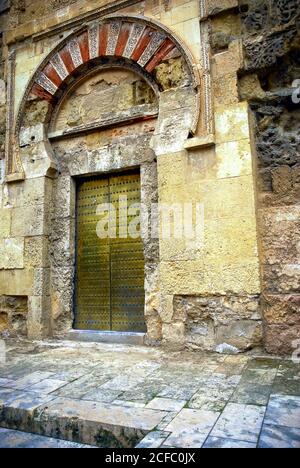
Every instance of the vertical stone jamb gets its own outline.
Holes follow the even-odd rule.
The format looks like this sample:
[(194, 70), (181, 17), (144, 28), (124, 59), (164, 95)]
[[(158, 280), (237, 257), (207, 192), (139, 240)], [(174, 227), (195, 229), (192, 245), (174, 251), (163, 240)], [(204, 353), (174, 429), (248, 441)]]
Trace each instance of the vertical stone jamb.
[(42, 178), (41, 189), (39, 194), (42, 204), (35, 207), (42, 211), (39, 235), (35, 240), (42, 244), (39, 257), (37, 259), (34, 270), (34, 274), (33, 295), (28, 298), (28, 337), (31, 339), (36, 339), (48, 337), (52, 335), (51, 316), (50, 282), (49, 236), (51, 221), (51, 208), (52, 202), (53, 180), (47, 176)]

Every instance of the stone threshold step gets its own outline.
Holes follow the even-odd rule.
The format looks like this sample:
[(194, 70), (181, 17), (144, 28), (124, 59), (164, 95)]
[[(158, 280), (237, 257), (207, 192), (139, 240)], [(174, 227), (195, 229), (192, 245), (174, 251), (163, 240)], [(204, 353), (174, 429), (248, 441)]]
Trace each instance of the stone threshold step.
[(33, 393), (1, 388), (0, 393), (0, 427), (10, 429), (22, 431), (77, 443), (96, 446), (104, 448), (133, 448), (149, 433), (155, 429), (165, 416), (165, 412), (145, 408), (127, 407), (90, 401), (63, 398), (52, 395), (39, 396)]
[(139, 346), (143, 346), (145, 341), (145, 333), (129, 332), (92, 331), (78, 330), (70, 330), (65, 337), (68, 340), (78, 342), (104, 343), (111, 344), (119, 344)]

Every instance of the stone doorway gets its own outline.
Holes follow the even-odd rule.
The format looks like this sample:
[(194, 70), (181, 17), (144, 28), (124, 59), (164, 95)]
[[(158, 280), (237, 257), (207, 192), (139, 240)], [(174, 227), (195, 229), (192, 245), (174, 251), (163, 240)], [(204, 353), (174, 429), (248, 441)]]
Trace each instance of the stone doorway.
[(140, 171), (131, 172), (79, 180), (77, 187), (76, 246), (76, 266), (74, 326), (75, 330), (93, 330), (123, 332), (146, 332), (144, 314), (145, 295), (144, 286), (144, 272), (145, 268), (138, 207), (141, 201)]

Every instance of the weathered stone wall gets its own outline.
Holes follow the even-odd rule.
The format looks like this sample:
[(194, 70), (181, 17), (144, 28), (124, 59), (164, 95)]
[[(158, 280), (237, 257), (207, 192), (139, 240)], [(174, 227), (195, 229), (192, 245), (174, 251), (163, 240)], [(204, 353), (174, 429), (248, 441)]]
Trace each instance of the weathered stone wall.
[(11, 272), (6, 270), (13, 266), (23, 266), (23, 252), (19, 253), (19, 249), (22, 250), (22, 243), (16, 238), (12, 238), (11, 233), (11, 227), (12, 211), (6, 199), (6, 188), (4, 184), (5, 172), (5, 151), (6, 129), (7, 93), (7, 66), (6, 61), (7, 53), (3, 39), (3, 33), (9, 17), (9, 1), (1, 2), (0, 9), (0, 333), (9, 331), (12, 336), (27, 335), (27, 321), (28, 307), (26, 291), (13, 291), (9, 288), (8, 281), (8, 277)]
[[(300, 114), (299, 102), (293, 101), (293, 83), (300, 75), (299, 47), (300, 43), (299, 27), (300, 9), (299, 2), (293, 0), (287, 1), (272, 1), (260, 4), (256, 2), (251, 3), (243, 21), (248, 34), (260, 34), (253, 46), (251, 39), (246, 41), (246, 69), (251, 71), (250, 79), (248, 74), (242, 78), (241, 93), (245, 92), (243, 82), (253, 78), (257, 81), (253, 93), (249, 97), (256, 121), (255, 133), (258, 163), (259, 221), (262, 246), (263, 303), (265, 343), (267, 351), (275, 353), (291, 354), (297, 347), (300, 334), (300, 272), (299, 268), (300, 252), (299, 248), (300, 230), (300, 136), (299, 128)], [(258, 6), (265, 13), (261, 21), (255, 21), (255, 10)]]
[(262, 305), (265, 348), (272, 353), (291, 354), (296, 348), (300, 336), (299, 255), (300, 214), (299, 155), (299, 119), (300, 115), (299, 104), (292, 96), (299, 96), (292, 84), (300, 78), (299, 45), (299, 22), (300, 6), (297, 0), (242, 0), (230, 2), (217, 2), (219, 8), (210, 10), (212, 27), (211, 42), (214, 50), (231, 50), (237, 41), (242, 42), (244, 59), (239, 69), (238, 99), (249, 101), (253, 114), (253, 136), (255, 143), (257, 180), (258, 212), (263, 296)]
[[(1, 185), (0, 258), (0, 296), (14, 300), (27, 298), (28, 310), (27, 331), (31, 337), (62, 333), (71, 327), (74, 261), (74, 187), (71, 176), (112, 171), (141, 165), (142, 181), (142, 196), (147, 203), (158, 198), (163, 203), (201, 202), (204, 207), (204, 244), (192, 244), (173, 239), (160, 239), (159, 245), (145, 245), (146, 271), (146, 313), (149, 343), (163, 342), (167, 346), (235, 352), (244, 351), (264, 343), (269, 352), (292, 353), (294, 340), (299, 338), (299, 105), (292, 102), (292, 82), (299, 77), (299, 37), (297, 32), (298, 2), (293, 0), (151, 0), (135, 1), (49, 1), (44, 10), (34, 1), (12, 2), (11, 14), (5, 20), (5, 42), (11, 52), (15, 47), (15, 77), (13, 106), (16, 113), (25, 90), (37, 67), (61, 40), (81, 24), (83, 15), (119, 5), (119, 12), (126, 14), (141, 14), (162, 23), (181, 39), (194, 56), (194, 66), (201, 75), (201, 117), (196, 135), (187, 135), (196, 96), (187, 85), (189, 78), (181, 58), (174, 57), (159, 65), (154, 74), (160, 90), (158, 120), (131, 125), (115, 130), (107, 130), (50, 144), (44, 126), (48, 119), (49, 105), (40, 99), (30, 100), (27, 104), (21, 135), (21, 156), (26, 181)], [(91, 86), (87, 80), (85, 90), (67, 98), (60, 107), (52, 134), (93, 122), (95, 118), (107, 119), (110, 113), (109, 104), (115, 93), (105, 80)], [(117, 114), (129, 112), (138, 104), (148, 113), (155, 104), (154, 94), (145, 86), (130, 79), (117, 87)], [(3, 306), (2, 323), (11, 323), (15, 313)], [(94, 116), (93, 100), (103, 107), (101, 115)], [(5, 102), (0, 97), (0, 120), (4, 118)]]
[(8, 296), (0, 296), (0, 333), (9, 332), (11, 336), (27, 336), (27, 324), (28, 308), (27, 297), (17, 296), (18, 297)]

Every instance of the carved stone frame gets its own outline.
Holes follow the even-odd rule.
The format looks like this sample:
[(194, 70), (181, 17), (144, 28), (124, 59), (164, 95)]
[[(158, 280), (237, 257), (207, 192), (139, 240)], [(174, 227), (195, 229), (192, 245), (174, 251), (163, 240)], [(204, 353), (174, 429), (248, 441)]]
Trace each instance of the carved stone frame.
[[(209, 28), (207, 22), (201, 22), (201, 51), (202, 57), (200, 71), (193, 57), (186, 45), (168, 28), (155, 20), (149, 19), (139, 15), (121, 15), (116, 13), (103, 17), (103, 13), (99, 13), (96, 17), (103, 21), (111, 19), (126, 19), (126, 21), (138, 21), (147, 25), (151, 25), (161, 31), (176, 42), (177, 46), (185, 58), (193, 81), (193, 85), (197, 92), (199, 97), (195, 102), (196, 105), (193, 113), (194, 117), (190, 130), (190, 134), (205, 137), (214, 134), (212, 111), (210, 65), (209, 44), (208, 40)], [(12, 54), (10, 62), (10, 82), (8, 85), (9, 92), (8, 99), (8, 105), (7, 128), (12, 130), (8, 132), (6, 148), (6, 182), (11, 182), (24, 179), (24, 173), (22, 168), (22, 164), (19, 152), (19, 137), (26, 103), (37, 75), (42, 71), (49, 59), (49, 56), (55, 53), (74, 36), (84, 30), (91, 23), (88, 23), (83, 26), (78, 28), (69, 35), (54, 48), (51, 53), (42, 62), (37, 69), (29, 83), (21, 101), (15, 118), (13, 108), (15, 65), (15, 53)], [(201, 0), (201, 20), (205, 18), (205, 8), (206, 0)]]
[[(187, 139), (197, 133), (200, 136), (210, 136), (213, 131), (211, 102), (210, 97), (210, 72), (208, 44), (203, 45), (203, 53), (201, 76), (192, 56), (186, 47), (169, 29), (154, 21), (138, 16), (109, 15), (102, 20), (116, 20), (121, 18), (127, 21), (138, 21), (164, 32), (166, 36), (172, 38), (186, 61), (192, 83), (188, 86), (171, 89), (161, 93), (159, 103), (159, 112), (156, 130), (152, 138), (149, 165), (160, 155), (184, 151)], [(56, 46), (40, 65), (31, 80), (26, 90), (19, 108), (14, 125), (12, 125), (13, 115), (10, 115), (10, 121), (9, 128), (13, 129), (9, 136), (9, 142), (7, 146), (7, 172), (6, 181), (11, 182), (24, 179), (27, 175), (22, 166), (20, 142), (22, 123), (27, 101), (37, 76), (44, 68), (51, 56), (84, 28), (80, 28), (64, 39), (57, 47)], [(29, 337), (34, 338), (49, 336), (52, 332), (51, 319), (51, 302), (49, 292), (49, 261), (41, 258), (41, 264), (36, 267), (38, 286), (36, 295), (29, 297)], [(50, 179), (57, 177), (57, 168), (55, 162), (55, 157), (45, 128), (49, 119), (49, 114), (46, 121), (41, 122), (43, 138), (39, 142), (38, 151), (43, 162), (41, 171), (32, 177), (43, 177), (46, 182), (39, 196), (45, 200), (51, 200), (53, 193), (54, 181)], [(153, 284), (158, 281), (158, 259), (146, 266), (146, 282)], [(155, 305), (148, 305), (148, 317), (147, 324), (154, 329), (159, 318), (157, 310), (158, 300), (154, 299)], [(47, 245), (51, 229), (51, 221), (48, 216), (51, 207), (44, 205), (45, 219), (42, 235)], [(174, 121), (173, 112), (169, 105), (173, 98), (176, 102), (186, 103), (186, 107), (180, 110), (181, 115), (170, 128), (170, 123)], [(12, 60), (11, 64), (12, 70), (11, 93), (13, 93), (14, 61)], [(153, 302), (153, 291), (151, 286), (148, 292), (149, 302)], [(156, 340), (155, 334), (149, 333), (150, 342)], [(141, 67), (141, 71), (145, 79), (149, 78)], [(13, 95), (10, 95), (10, 108), (12, 108)], [(203, 109), (201, 113), (202, 118), (199, 126), (199, 121), (201, 105)], [(169, 132), (166, 139), (166, 127)], [(44, 254), (49, 259), (49, 252)], [(180, 126), (184, 121), (184, 127)]]

